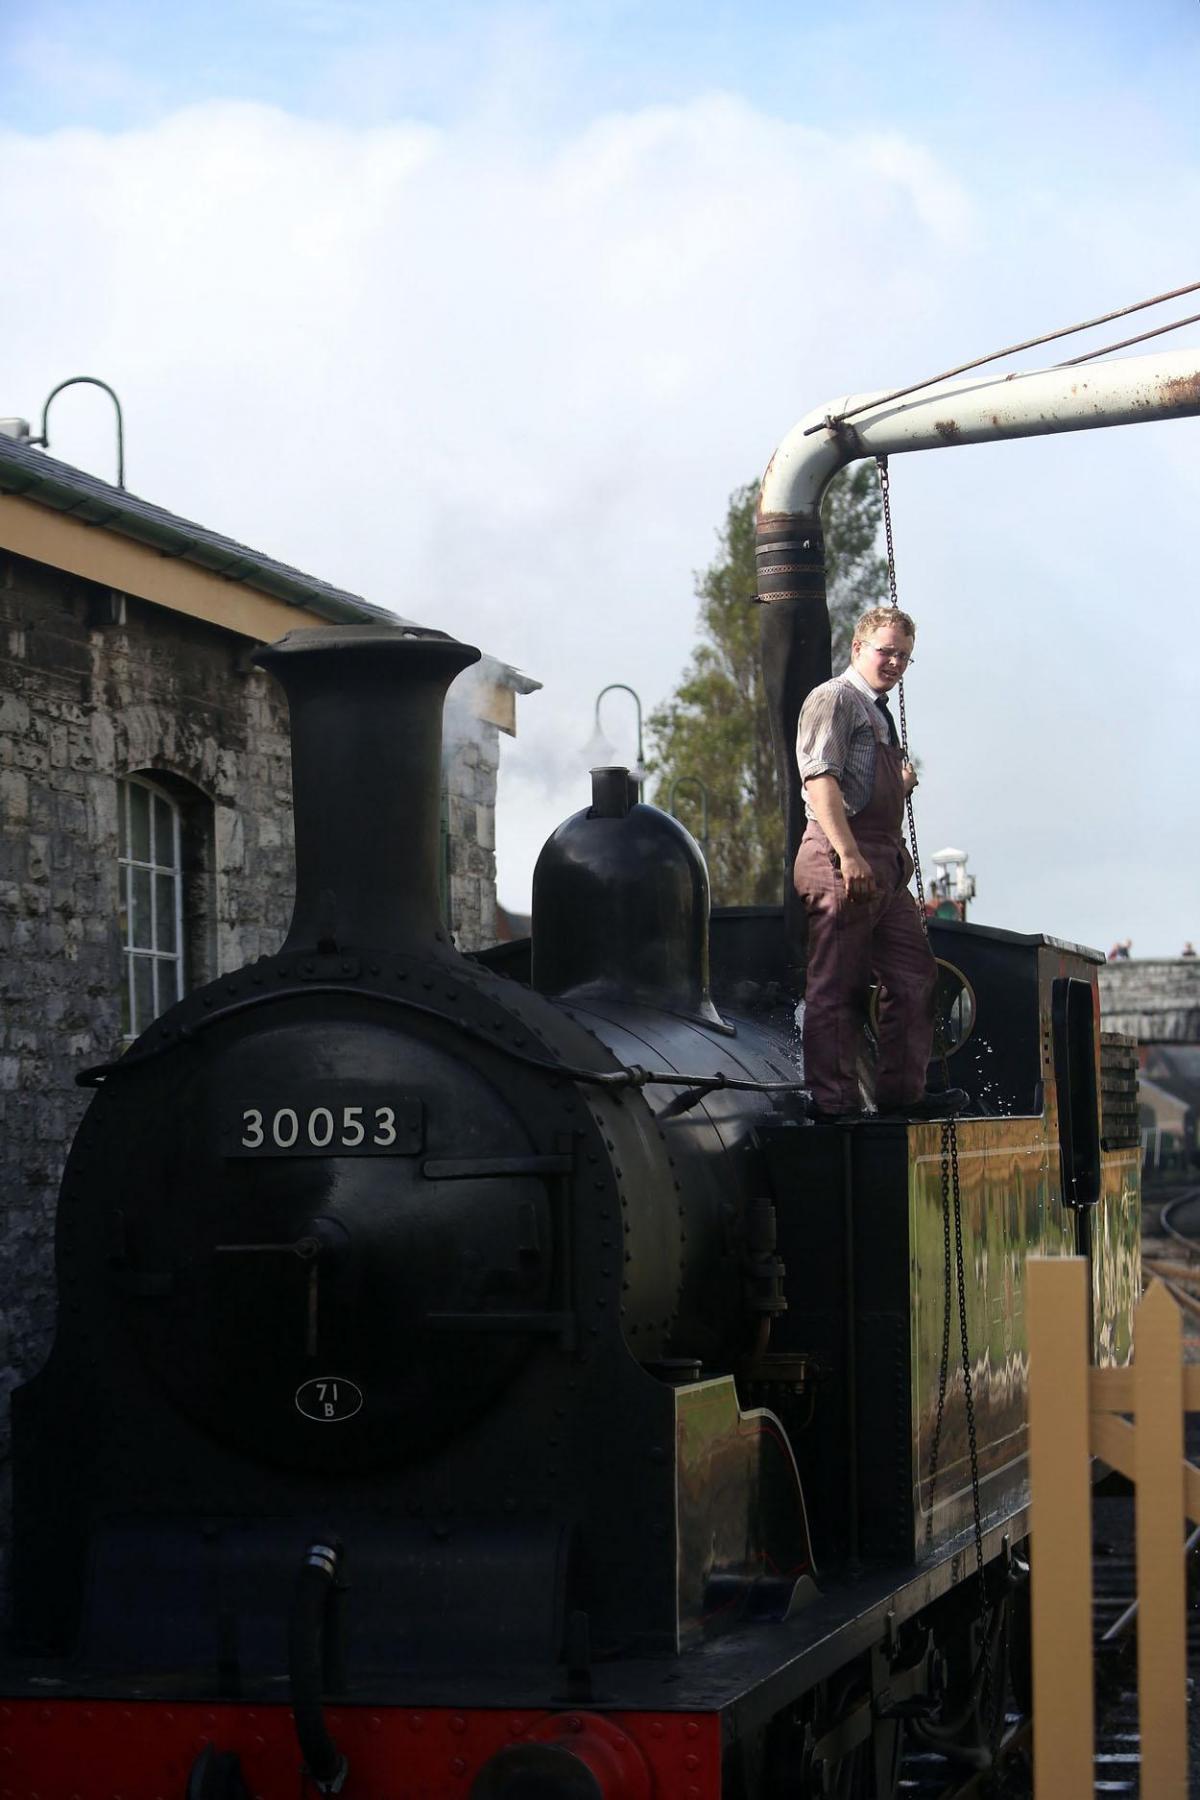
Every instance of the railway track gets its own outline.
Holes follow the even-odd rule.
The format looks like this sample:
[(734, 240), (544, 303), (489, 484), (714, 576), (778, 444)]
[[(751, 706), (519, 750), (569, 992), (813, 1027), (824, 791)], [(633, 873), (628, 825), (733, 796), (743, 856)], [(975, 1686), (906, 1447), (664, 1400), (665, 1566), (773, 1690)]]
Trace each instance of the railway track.
[(1029, 1774), (1032, 1739), (1032, 1725), (1018, 1713), (1010, 1711), (1007, 1715), (1001, 1745), (1000, 1765), (996, 1773), (960, 1770), (938, 1753), (915, 1751), (905, 1754), (897, 1794), (905, 1800), (989, 1800), (990, 1796), (1002, 1796), (1004, 1800), (1021, 1800), (1032, 1793)]
[[(1131, 1497), (1098, 1498), (1093, 1505), (1093, 1572), (1097, 1731), (1095, 1794), (1134, 1797), (1140, 1794), (1140, 1741), (1136, 1679), (1136, 1573), (1134, 1547), (1134, 1504)], [(1027, 1800), (1032, 1796), (1032, 1727), (1011, 1708), (1006, 1715), (1001, 1766), (994, 1775), (964, 1771), (933, 1752), (913, 1749), (904, 1757), (897, 1794), (906, 1800)], [(1181, 1307), (1190, 1360), (1200, 1360), (1200, 1190), (1199, 1186), (1176, 1195), (1162, 1206), (1143, 1244), (1144, 1273), (1164, 1281)], [(1200, 1692), (1200, 1530), (1189, 1539), (1188, 1667), (1190, 1693)], [(1190, 1791), (1200, 1795), (1200, 1724), (1191, 1728)], [(1200, 1417), (1188, 1420), (1187, 1455), (1200, 1462)]]
[[(1094, 1786), (1096, 1795), (1137, 1797), (1140, 1793), (1140, 1741), (1137, 1692), (1134, 1521), (1131, 1498), (1097, 1499), (1093, 1517), (1093, 1562), (1097, 1737)], [(935, 1752), (913, 1748), (904, 1757), (897, 1793), (901, 1800), (1032, 1800), (1032, 1726), (1010, 1706), (1006, 1716), (1000, 1766), (994, 1774), (963, 1770)], [(1188, 1610), (1189, 1689), (1194, 1694), (1200, 1681), (1200, 1607), (1193, 1598)], [(1189, 1588), (1193, 1597), (1200, 1593), (1200, 1545), (1193, 1545), (1189, 1558)], [(1200, 1794), (1200, 1765), (1197, 1761), (1199, 1730), (1193, 1730), (1191, 1792)], [(1200, 1447), (1194, 1442), (1189, 1448), (1194, 1456)]]
[(1174, 1196), (1160, 1207), (1157, 1219), (1157, 1235), (1146, 1234), (1143, 1239), (1143, 1266), (1147, 1273), (1153, 1273), (1165, 1282), (1188, 1316), (1186, 1324), (1190, 1336), (1200, 1335), (1200, 1258), (1200, 1188), (1193, 1188)]

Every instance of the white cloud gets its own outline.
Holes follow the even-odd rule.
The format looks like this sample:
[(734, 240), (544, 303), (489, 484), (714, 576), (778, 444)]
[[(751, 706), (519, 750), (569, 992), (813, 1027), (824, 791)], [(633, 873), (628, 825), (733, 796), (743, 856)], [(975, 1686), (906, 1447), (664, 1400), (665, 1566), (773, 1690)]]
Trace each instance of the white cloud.
[[(459, 126), (316, 124), (261, 105), (199, 104), (137, 131), (1, 137), (0, 235), (8, 248), (0, 411), (34, 413), (55, 381), (85, 371), (113, 381), (127, 407), (129, 482), (137, 492), (516, 662), (547, 685), (521, 705), (519, 740), (505, 747), (500, 828), (502, 898), (522, 907), (534, 850), (561, 814), (586, 800), (579, 754), (599, 686), (629, 680), (650, 707), (668, 691), (692, 647), (691, 571), (709, 558), (729, 490), (759, 470), (795, 418), (830, 394), (902, 381), (1011, 336), (1014, 292), (1037, 324), (1067, 305), (1045, 297), (1052, 224), (1034, 207), (1020, 267), (994, 257), (1020, 231), (1020, 218), (995, 219), (959, 175), (912, 138), (875, 129), (837, 134), (767, 116), (732, 94), (595, 119), (549, 149), (479, 116)], [(1061, 519), (1088, 508), (1121, 460), (1109, 449), (1077, 464), (1061, 446), (913, 460), (895, 479), (907, 595), (938, 655), (923, 653), (918, 710), (931, 841), (965, 841), (985, 876), (983, 915), (1025, 929), (1041, 924), (1011, 831), (977, 801), (1003, 744), (1028, 741), (1008, 711), (1012, 665), (976, 668), (969, 639), (1029, 635), (1032, 666), (1074, 654), (1032, 598), (1039, 581), (1103, 598), (1119, 667), (1124, 590), (1111, 579), (1110, 504), (1067, 556)], [(112, 430), (100, 397), (76, 390), (55, 404), (51, 451), (109, 474)], [(1111, 218), (1081, 196), (1071, 239), (1071, 280), (1084, 289), (1109, 276)], [(1092, 895), (1090, 915), (1066, 934), (1114, 936), (1145, 896), (1133, 884), (1125, 895)], [(1195, 482), (1188, 458), (1157, 462), (1148, 445), (1146, 486), (1181, 497)], [(1025, 761), (1021, 803), (1051, 831), (1062, 800), (1047, 791)], [(1103, 805), (1085, 791), (1070, 797), (1083, 845), (1109, 827)], [(1098, 730), (1107, 700), (1072, 697), (1084, 733)], [(1153, 222), (1141, 221), (1145, 263), (1167, 253)], [(1067, 727), (1050, 682), (1049, 742)], [(1165, 532), (1154, 583), (1165, 585), (1172, 551)]]

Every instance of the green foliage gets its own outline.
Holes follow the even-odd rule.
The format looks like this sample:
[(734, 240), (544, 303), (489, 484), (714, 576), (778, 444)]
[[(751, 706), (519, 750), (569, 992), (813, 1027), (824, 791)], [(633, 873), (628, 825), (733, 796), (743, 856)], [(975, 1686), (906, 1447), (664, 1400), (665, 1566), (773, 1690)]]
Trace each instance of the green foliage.
[[(715, 904), (774, 904), (779, 901), (783, 845), (781, 803), (759, 661), (759, 613), (756, 605), (755, 516), (757, 481), (732, 493), (715, 560), (696, 578), (699, 642), (676, 690), (649, 718), (655, 804), (673, 810), (698, 838), (702, 837), (702, 801), (691, 777), (704, 782), (710, 796), (707, 853)], [(867, 607), (887, 600), (886, 562), (877, 549), (882, 509), (873, 464), (863, 462), (838, 476), (826, 495), (823, 509), (834, 670), (848, 662), (852, 623)]]

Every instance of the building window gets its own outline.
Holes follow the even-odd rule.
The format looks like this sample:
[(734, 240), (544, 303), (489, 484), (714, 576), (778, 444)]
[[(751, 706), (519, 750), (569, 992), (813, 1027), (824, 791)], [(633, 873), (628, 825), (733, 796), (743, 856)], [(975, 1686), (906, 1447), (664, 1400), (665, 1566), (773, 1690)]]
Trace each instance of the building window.
[(183, 873), (181, 849), (181, 810), (161, 787), (136, 775), (118, 784), (120, 907), (120, 928), (123, 951), (122, 1034), (127, 1040), (135, 1037), (184, 993)]

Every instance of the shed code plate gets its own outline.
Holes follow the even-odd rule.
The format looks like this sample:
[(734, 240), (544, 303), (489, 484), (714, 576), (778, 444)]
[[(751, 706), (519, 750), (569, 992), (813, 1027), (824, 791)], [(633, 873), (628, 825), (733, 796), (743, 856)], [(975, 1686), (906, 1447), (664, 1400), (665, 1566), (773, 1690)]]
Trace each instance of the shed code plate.
[(323, 1423), (335, 1423), (351, 1418), (361, 1410), (364, 1404), (363, 1392), (355, 1383), (342, 1377), (323, 1377), (310, 1379), (299, 1387), (295, 1396), (296, 1407), (306, 1418)]

